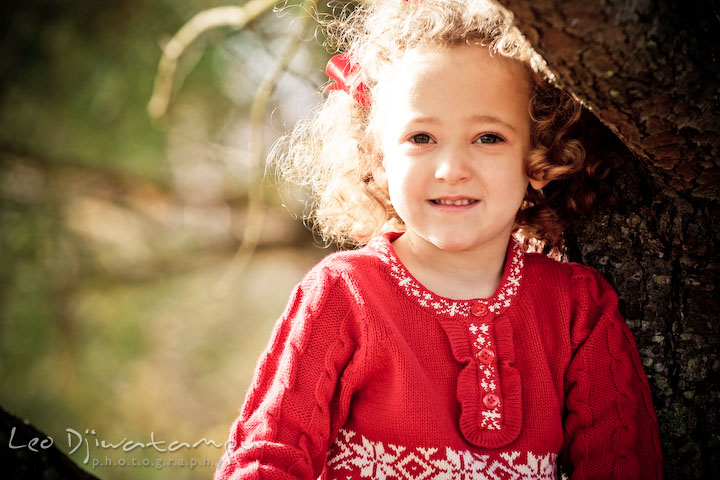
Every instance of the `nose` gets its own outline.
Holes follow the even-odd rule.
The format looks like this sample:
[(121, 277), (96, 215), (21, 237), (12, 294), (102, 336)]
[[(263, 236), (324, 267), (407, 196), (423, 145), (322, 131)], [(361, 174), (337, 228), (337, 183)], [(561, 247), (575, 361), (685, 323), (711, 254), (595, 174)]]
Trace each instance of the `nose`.
[(453, 148), (447, 145), (438, 160), (435, 171), (435, 179), (450, 184), (456, 184), (468, 179), (471, 175), (467, 152), (463, 152), (461, 148)]

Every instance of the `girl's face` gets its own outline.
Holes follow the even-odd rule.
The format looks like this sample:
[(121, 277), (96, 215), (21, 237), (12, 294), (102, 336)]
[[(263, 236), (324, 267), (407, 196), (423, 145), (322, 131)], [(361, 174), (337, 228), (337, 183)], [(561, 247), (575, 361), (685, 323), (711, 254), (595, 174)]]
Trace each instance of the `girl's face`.
[[(530, 146), (529, 75), (519, 62), (496, 55), (491, 57), (487, 49), (480, 46), (463, 45), (450, 48), (424, 47), (408, 51), (382, 80), (374, 97), (379, 109), (376, 124), (383, 160), (374, 173), (377, 182), (387, 188), (393, 206), (406, 226), (406, 233), (414, 242), (424, 242), (446, 251), (469, 251), (490, 247), (505, 248), (529, 181), (525, 171), (525, 160)], [(541, 188), (545, 183), (533, 181), (534, 188)]]

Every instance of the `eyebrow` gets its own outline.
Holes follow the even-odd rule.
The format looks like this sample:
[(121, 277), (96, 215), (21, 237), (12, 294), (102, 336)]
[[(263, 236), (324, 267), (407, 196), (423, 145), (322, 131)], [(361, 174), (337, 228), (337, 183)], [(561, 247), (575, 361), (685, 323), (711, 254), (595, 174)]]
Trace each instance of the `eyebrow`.
[[(498, 118), (491, 115), (482, 115), (476, 114), (465, 118), (464, 121), (475, 123), (495, 123), (500, 124), (510, 129), (514, 132), (518, 132), (517, 128), (506, 122)], [(440, 124), (440, 120), (435, 117), (417, 117), (411, 119), (410, 123)]]

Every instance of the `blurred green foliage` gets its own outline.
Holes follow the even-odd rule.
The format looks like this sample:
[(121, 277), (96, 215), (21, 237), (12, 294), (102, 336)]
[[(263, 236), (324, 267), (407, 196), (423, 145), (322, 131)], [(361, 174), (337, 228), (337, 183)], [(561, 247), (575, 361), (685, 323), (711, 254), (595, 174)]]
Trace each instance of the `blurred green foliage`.
[[(234, 273), (229, 295), (217, 295), (217, 281), (225, 276), (244, 225), (244, 194), (250, 174), (247, 165), (247, 105), (294, 17), (268, 14), (242, 33), (225, 29), (204, 34), (182, 57), (170, 115), (154, 126), (145, 112), (163, 43), (196, 12), (225, 3), (205, 0), (130, 0), (114, 2), (91, 0), (32, 0), (3, 7), (0, 24), (3, 33), (0, 61), (0, 404), (52, 436), (57, 446), (67, 452), (78, 442), (66, 429), (77, 431), (89, 442), (90, 453), (79, 447), (71, 458), (102, 478), (209, 478), (223, 449), (210, 446), (161, 453), (153, 448), (96, 448), (95, 439), (115, 444), (125, 439), (146, 443), (152, 440), (194, 442), (206, 439), (221, 444), (241, 404), (256, 361), (292, 287), (309, 267), (328, 251), (314, 248), (309, 233), (285, 210), (302, 211), (301, 194), (279, 194), (272, 183), (266, 184), (267, 213), (259, 250), (243, 271)], [(327, 53), (310, 36), (274, 98), (267, 131), (278, 134), (315, 98)], [(157, 467), (156, 461), (200, 461), (199, 467)], [(134, 468), (116, 463), (134, 459), (151, 464)], [(294, 107), (281, 108), (291, 98)], [(116, 465), (105, 466), (106, 456)]]

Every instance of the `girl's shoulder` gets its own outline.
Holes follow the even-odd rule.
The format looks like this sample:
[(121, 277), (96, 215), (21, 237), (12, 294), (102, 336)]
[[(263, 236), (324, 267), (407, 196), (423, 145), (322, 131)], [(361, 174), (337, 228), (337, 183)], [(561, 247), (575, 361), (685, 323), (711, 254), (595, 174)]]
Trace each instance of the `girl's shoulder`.
[(383, 272), (384, 263), (375, 249), (367, 246), (354, 250), (340, 251), (329, 254), (308, 271), (297, 287), (309, 293), (311, 290), (322, 296), (330, 292), (335, 294), (356, 296), (361, 294), (362, 286), (375, 285), (386, 276)]
[(573, 311), (598, 312), (616, 311), (618, 304), (618, 296), (616, 291), (600, 272), (592, 267), (573, 262), (565, 262), (556, 260), (542, 254), (530, 253), (525, 255), (525, 280), (534, 286), (534, 291), (546, 295), (550, 292), (555, 292), (555, 296), (563, 303), (571, 304)]
[(618, 296), (615, 290), (599, 271), (591, 267), (577, 263), (558, 261), (541, 254), (526, 254), (525, 271), (528, 283), (528, 296), (533, 302), (549, 303), (557, 307), (558, 318), (563, 318), (569, 333), (569, 338), (574, 348), (584, 343), (595, 332), (599, 335), (612, 326), (623, 331), (628, 330), (618, 308)]
[(378, 267), (382, 262), (376, 251), (368, 246), (365, 246), (357, 249), (333, 252), (327, 255), (308, 272), (308, 276), (315, 276), (319, 275), (331, 279), (347, 278), (364, 275), (377, 271)]
[(351, 318), (359, 317), (353, 314), (363, 309), (364, 297), (370, 289), (359, 286), (368, 282), (359, 279), (369, 276), (365, 272), (373, 270), (368, 266), (373, 262), (368, 254), (358, 250), (331, 253), (310, 269), (293, 289), (279, 322), (281, 325), (289, 319), (291, 323), (301, 325), (322, 325), (326, 328), (334, 328)]
[(559, 281), (568, 283), (585, 282), (595, 283), (597, 288), (612, 288), (600, 272), (594, 268), (589, 266), (574, 262), (560, 261), (543, 254), (537, 253), (525, 253), (525, 268), (529, 275), (539, 275), (546, 278), (555, 278)]

